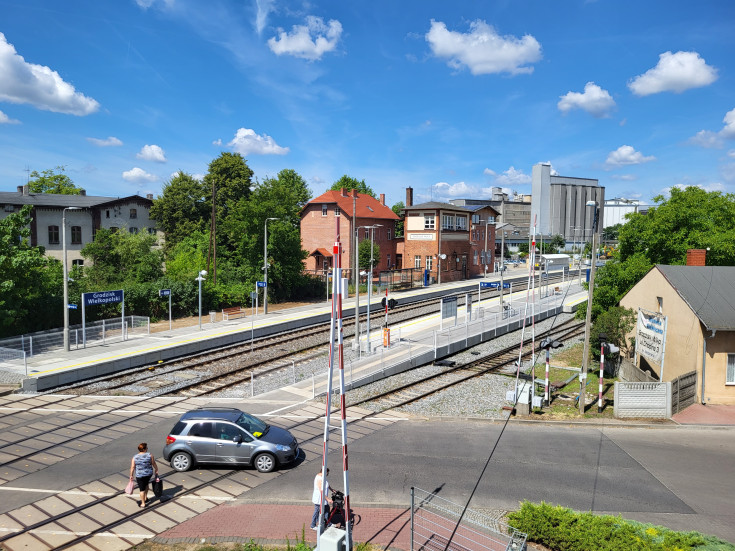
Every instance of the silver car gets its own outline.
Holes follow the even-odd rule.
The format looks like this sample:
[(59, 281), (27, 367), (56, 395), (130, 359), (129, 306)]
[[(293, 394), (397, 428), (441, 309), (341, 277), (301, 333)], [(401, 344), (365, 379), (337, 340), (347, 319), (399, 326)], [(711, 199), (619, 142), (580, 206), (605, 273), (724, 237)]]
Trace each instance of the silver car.
[(166, 444), (163, 450), (163, 457), (176, 471), (186, 471), (197, 464), (253, 465), (259, 472), (270, 472), (278, 466), (293, 462), (300, 453), (297, 440), (289, 431), (269, 424), (258, 418), (234, 408), (202, 408), (184, 413), (166, 438)]

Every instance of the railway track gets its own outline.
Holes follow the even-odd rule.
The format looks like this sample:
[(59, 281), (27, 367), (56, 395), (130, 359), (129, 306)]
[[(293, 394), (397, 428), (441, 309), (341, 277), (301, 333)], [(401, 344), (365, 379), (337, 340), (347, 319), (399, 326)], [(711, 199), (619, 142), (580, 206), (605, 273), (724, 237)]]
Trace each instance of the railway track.
[[(214, 393), (232, 385), (245, 383), (252, 377), (262, 377), (272, 375), (287, 366), (290, 361), (301, 361), (319, 355), (314, 351), (329, 343), (329, 322), (294, 331), (259, 339), (251, 344), (242, 343), (194, 354), (155, 364), (68, 385), (54, 390), (82, 394), (109, 394), (122, 392), (126, 394), (140, 396), (148, 394), (159, 396), (173, 395), (200, 396)], [(402, 306), (391, 313), (392, 319), (404, 321), (424, 316), (436, 305), (436, 298)], [(346, 321), (344, 328), (345, 338), (354, 335), (353, 325)], [(476, 296), (476, 292), (458, 293), (460, 298)], [(525, 289), (526, 282), (518, 285), (519, 292)], [(304, 345), (309, 340), (315, 344)], [(289, 346), (294, 346), (291, 350), (285, 349)]]
[[(450, 366), (445, 370), (399, 386), (370, 397), (354, 402), (347, 401), (350, 406), (358, 406), (370, 403), (378, 405), (380, 412), (396, 409), (433, 395), (446, 389), (484, 375), (497, 372), (508, 366), (512, 365), (515, 371), (518, 358), (518, 346), (514, 345), (464, 365)], [(558, 340), (567, 339), (582, 334), (584, 330), (584, 323), (571, 320), (550, 331), (550, 337)], [(522, 355), (532, 353), (530, 346), (525, 346)]]

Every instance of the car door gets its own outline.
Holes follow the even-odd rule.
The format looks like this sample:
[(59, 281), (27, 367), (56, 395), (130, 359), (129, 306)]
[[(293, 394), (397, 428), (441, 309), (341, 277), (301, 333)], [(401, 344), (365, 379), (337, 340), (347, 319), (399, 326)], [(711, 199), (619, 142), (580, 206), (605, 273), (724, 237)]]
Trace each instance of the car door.
[(253, 437), (232, 423), (217, 422), (215, 426), (215, 431), (214, 435), (217, 437), (215, 448), (216, 457), (218, 463), (234, 464), (249, 464), (254, 446)]
[(216, 441), (213, 437), (214, 422), (209, 421), (196, 422), (191, 426), (186, 438), (187, 445), (194, 455), (196, 462), (210, 463), (216, 461), (216, 456), (215, 447)]

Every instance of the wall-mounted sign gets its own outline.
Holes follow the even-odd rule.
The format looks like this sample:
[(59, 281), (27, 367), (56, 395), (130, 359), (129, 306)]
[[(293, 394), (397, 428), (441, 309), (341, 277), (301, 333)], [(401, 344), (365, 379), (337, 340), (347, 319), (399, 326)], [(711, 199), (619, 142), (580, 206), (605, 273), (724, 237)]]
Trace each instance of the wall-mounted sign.
[(408, 239), (410, 240), (433, 241), (435, 238), (435, 234), (431, 233), (408, 233)]

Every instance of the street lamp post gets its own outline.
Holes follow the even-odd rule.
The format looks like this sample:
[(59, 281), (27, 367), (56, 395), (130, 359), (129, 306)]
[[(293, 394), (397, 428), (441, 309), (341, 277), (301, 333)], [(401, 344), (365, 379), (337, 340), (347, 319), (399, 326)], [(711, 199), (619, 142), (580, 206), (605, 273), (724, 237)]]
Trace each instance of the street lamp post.
[(267, 227), (268, 221), (277, 220), (280, 219), (275, 217), (266, 218), (264, 225), (264, 264), (263, 268), (264, 272), (264, 279), (265, 283), (264, 292), (264, 314), (268, 314), (268, 304), (267, 300), (268, 288), (268, 238)]
[(63, 295), (64, 321), (63, 340), (64, 348), (65, 352), (70, 350), (69, 339), (68, 284), (68, 266), (66, 242), (66, 210), (81, 210), (80, 207), (65, 207), (62, 212), (62, 234), (63, 268)]
[(199, 331), (202, 327), (202, 281), (204, 281), (206, 276), (208, 272), (206, 270), (202, 270), (198, 273), (198, 277), (194, 280), (198, 282), (199, 286), (199, 298), (198, 302), (199, 310)]
[(593, 292), (596, 268), (596, 263), (594, 260), (594, 254), (598, 223), (599, 206), (596, 201), (587, 201), (586, 206), (594, 208), (594, 215), (592, 227), (592, 260), (590, 268), (590, 274), (588, 298), (586, 314), (585, 332), (583, 352), (583, 363), (580, 383), (579, 410), (580, 414), (584, 414), (585, 408), (585, 396), (589, 358), (589, 348)]
[(502, 316), (503, 308), (503, 298), (504, 290), (503, 286), (504, 272), (505, 267), (504, 264), (504, 241), (506, 232), (503, 228), (512, 225), (509, 223), (503, 223), (495, 226), (496, 234), (498, 230), (502, 230), (501, 233), (501, 250), (500, 273), (500, 310)]
[(484, 257), (484, 277), (487, 278), (488, 256), (488, 248), (487, 250), (488, 242), (488, 234), (490, 218), (485, 218), (485, 234)]

